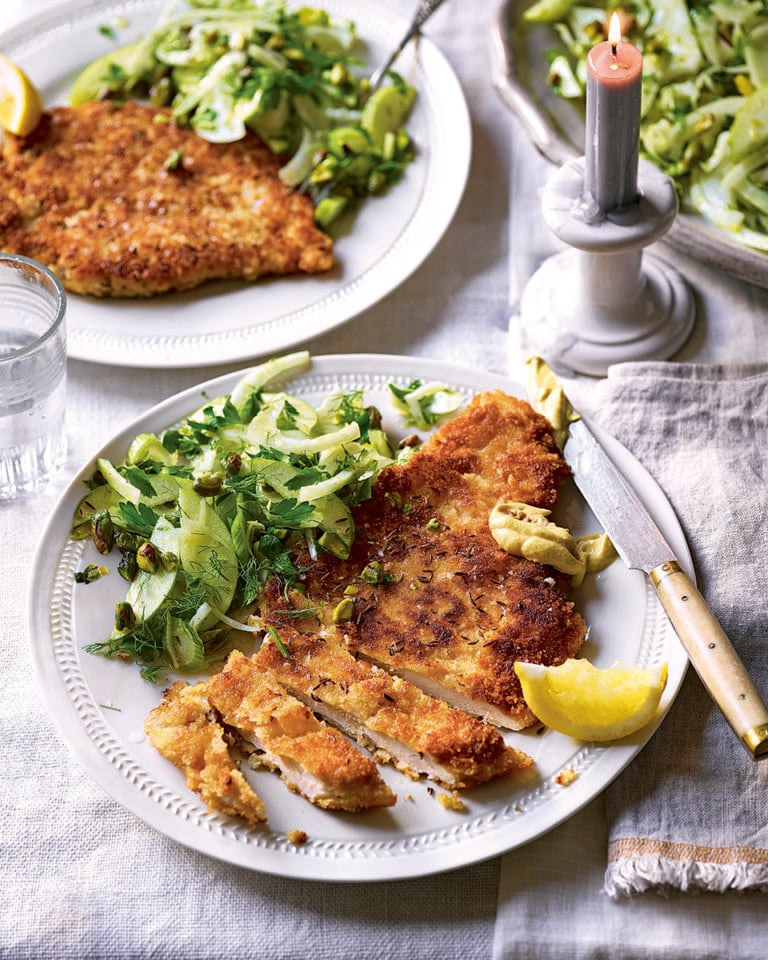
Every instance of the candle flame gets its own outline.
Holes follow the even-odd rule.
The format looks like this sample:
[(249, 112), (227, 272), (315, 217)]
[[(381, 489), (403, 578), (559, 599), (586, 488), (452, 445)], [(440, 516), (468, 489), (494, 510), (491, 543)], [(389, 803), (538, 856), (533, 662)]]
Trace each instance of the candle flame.
[(613, 12), (609, 25), (608, 40), (615, 50), (622, 37), (621, 25), (619, 17), (616, 11)]

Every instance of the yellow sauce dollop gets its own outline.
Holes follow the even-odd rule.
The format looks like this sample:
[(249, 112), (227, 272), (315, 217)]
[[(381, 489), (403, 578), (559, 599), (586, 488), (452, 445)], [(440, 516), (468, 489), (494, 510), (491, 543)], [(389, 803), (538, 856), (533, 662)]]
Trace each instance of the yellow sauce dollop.
[(514, 501), (502, 501), (495, 506), (490, 515), (489, 524), (493, 537), (502, 549), (513, 555), (551, 566), (560, 572), (570, 575), (573, 587), (579, 587), (587, 573), (595, 573), (607, 567), (618, 555), (606, 534), (595, 534), (574, 538), (568, 530), (549, 520), (550, 510)]
[(547, 418), (553, 429), (553, 435), (558, 448), (562, 451), (568, 436), (570, 423), (580, 419), (579, 414), (574, 410), (550, 367), (539, 357), (534, 356), (527, 359), (528, 373), (528, 390), (531, 406), (538, 412)]

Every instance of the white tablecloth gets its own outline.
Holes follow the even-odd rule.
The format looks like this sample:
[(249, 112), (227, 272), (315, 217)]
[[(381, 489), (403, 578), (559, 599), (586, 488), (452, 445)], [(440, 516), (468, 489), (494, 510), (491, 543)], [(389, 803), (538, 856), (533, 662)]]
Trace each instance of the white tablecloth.
[[(0, 620), (1, 624), (0, 717), (4, 748), (0, 776), (4, 810), (0, 835), (0, 958), (215, 958), (237, 956), (344, 958), (398, 958), (685, 957), (757, 960), (766, 953), (759, 939), (765, 902), (760, 895), (659, 898), (652, 895), (616, 905), (599, 893), (605, 861), (605, 820), (600, 800), (547, 836), (505, 857), (431, 878), (361, 885), (307, 883), (253, 873), (208, 859), (161, 836), (128, 813), (89, 779), (61, 742), (43, 706), (31, 669), (25, 606), (29, 568), (39, 529), (67, 480), (105, 440), (154, 403), (204, 379), (240, 366), (156, 372), (101, 366), (72, 360), (69, 364), (68, 420), (69, 460), (64, 474), (34, 499), (0, 507)], [(457, 70), (472, 112), (474, 145), (469, 185), (452, 226), (420, 269), (386, 300), (338, 330), (306, 343), (313, 354), (360, 352), (409, 354), (461, 363), (519, 378), (522, 358), (509, 349), (508, 320), (521, 286), (546, 247), (537, 240), (535, 192), (549, 172), (524, 139), (491, 88), (488, 45), (493, 3), (452, 1), (437, 13), (427, 29)], [(700, 312), (696, 331), (680, 358), (726, 362), (768, 359), (765, 319), (768, 296), (667, 252), (695, 288)], [(4, 0), (0, 27), (45, 8), (52, 0)], [(388, 6), (408, 15), (414, 0), (389, 0)], [(589, 383), (578, 386), (588, 401)]]

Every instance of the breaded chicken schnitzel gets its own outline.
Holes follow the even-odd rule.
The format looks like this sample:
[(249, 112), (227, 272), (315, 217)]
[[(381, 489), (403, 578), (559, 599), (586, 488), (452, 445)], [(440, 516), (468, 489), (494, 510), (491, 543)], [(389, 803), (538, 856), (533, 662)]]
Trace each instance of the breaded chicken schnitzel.
[[(234, 729), (266, 754), (266, 763), (311, 800), (315, 791), (298, 788), (290, 765), (301, 756), (299, 784), (324, 783), (323, 796), (332, 793), (327, 775), (317, 775), (338, 747), (315, 740), (317, 715), (411, 778), (425, 776), (454, 790), (478, 785), (502, 776), (523, 774), (533, 761), (505, 741), (495, 726), (520, 729), (537, 721), (525, 702), (513, 667), (516, 659), (555, 665), (576, 654), (585, 637), (585, 623), (565, 594), (566, 579), (549, 567), (505, 553), (490, 534), (489, 515), (499, 499), (521, 501), (550, 510), (569, 471), (555, 446), (549, 424), (526, 403), (497, 391), (478, 395), (463, 412), (444, 425), (403, 464), (385, 468), (373, 486), (371, 497), (353, 509), (356, 535), (348, 560), (324, 552), (315, 558), (297, 546), (294, 559), (302, 574), (302, 590), (290, 590), (273, 574), (262, 595), (262, 617), (271, 627), (253, 658), (234, 653), (222, 674), (179, 692), (176, 685), (147, 721), (153, 744), (186, 773), (190, 785), (215, 806), (220, 794), (226, 811), (234, 808), (220, 788), (221, 750), (209, 751), (206, 738), (219, 743), (221, 730)], [(190, 756), (177, 711), (190, 730), (191, 747), (204, 745)], [(301, 738), (295, 744), (285, 737), (289, 728)], [(182, 710), (185, 701), (192, 703), (192, 720)], [(373, 786), (377, 806), (388, 802)], [(206, 775), (197, 764), (203, 760), (213, 768)]]
[(211, 810), (242, 817), (252, 826), (267, 819), (267, 811), (230, 754), (229, 747), (236, 733), (254, 766), (263, 766), (278, 773), (287, 786), (321, 808), (356, 812), (394, 805), (396, 797), (380, 777), (376, 764), (334, 729), (316, 718), (311, 710), (257, 668), (253, 661), (238, 652), (232, 652), (224, 669), (213, 678), (188, 685), (180, 680), (165, 692), (162, 702), (146, 717), (145, 730), (153, 746), (184, 773), (189, 788), (198, 794)]
[(317, 635), (313, 636), (283, 627), (281, 639), (288, 653), (286, 658), (270, 639), (266, 639), (253, 659), (256, 667), (357, 741), (367, 746), (383, 762), (391, 762), (401, 771), (414, 778), (424, 776), (450, 788), (472, 787), (498, 777), (520, 772), (531, 764), (531, 758), (508, 745), (494, 727), (449, 706), (442, 700), (427, 696), (418, 687), (363, 660), (358, 660), (334, 641)]
[(345, 739), (339, 731), (317, 719), (311, 709), (284, 689), (274, 677), (262, 671), (253, 660), (236, 651), (229, 656), (225, 669), (207, 682), (207, 692), (210, 703), (223, 722), (257, 750), (251, 756), (256, 763), (277, 771), (290, 788), (321, 808), (354, 812), (392, 806), (396, 801), (395, 795), (383, 781), (373, 760)]
[(213, 144), (172, 122), (168, 111), (136, 103), (93, 102), (74, 107), (55, 107), (45, 113), (38, 127), (25, 139), (6, 134), (0, 171), (0, 248), (41, 261), (56, 273), (68, 291), (100, 297), (146, 297), (193, 288), (213, 279), (254, 280), (262, 276), (326, 272), (334, 266), (332, 240), (314, 225), (314, 208), (310, 198), (285, 186), (277, 175), (282, 161), (253, 133), (237, 143)]
[[(553, 442), (550, 425), (525, 402), (494, 391), (477, 396), (464, 412), (442, 426), (405, 464), (386, 467), (373, 486), (372, 496), (353, 510), (356, 538), (347, 561), (325, 553), (313, 561), (299, 545), (295, 564), (304, 571), (300, 590), (292, 590), (286, 603), (283, 583), (274, 576), (263, 594), (262, 614), (274, 624), (337, 635), (350, 651), (386, 668), (457, 707), (505, 728), (519, 729), (536, 722), (525, 702), (513, 667), (516, 659), (555, 665), (576, 654), (585, 638), (585, 623), (561, 588), (564, 579), (549, 567), (505, 553), (495, 542), (487, 523), (492, 507), (502, 498), (548, 508), (555, 506), (558, 488), (570, 473)], [(348, 609), (351, 592), (355, 603), (347, 621), (333, 625), (344, 600)]]
[(198, 794), (210, 810), (241, 817), (253, 827), (267, 820), (265, 804), (254, 791), (230, 755), (226, 738), (226, 731), (212, 713), (205, 683), (188, 686), (184, 681), (177, 681), (165, 694), (161, 703), (150, 712), (145, 721), (145, 731), (151, 743), (159, 753), (173, 762), (184, 775), (189, 789)]

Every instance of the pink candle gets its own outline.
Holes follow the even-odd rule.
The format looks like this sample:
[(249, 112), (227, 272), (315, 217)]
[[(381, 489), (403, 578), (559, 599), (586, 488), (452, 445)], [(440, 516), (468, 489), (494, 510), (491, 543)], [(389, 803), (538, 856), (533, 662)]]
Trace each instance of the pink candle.
[(622, 40), (619, 17), (614, 13), (611, 20), (608, 40), (598, 44), (589, 51), (587, 61), (585, 180), (585, 201), (594, 201), (602, 215), (637, 202), (637, 184), (642, 72), (642, 55), (636, 47)]

